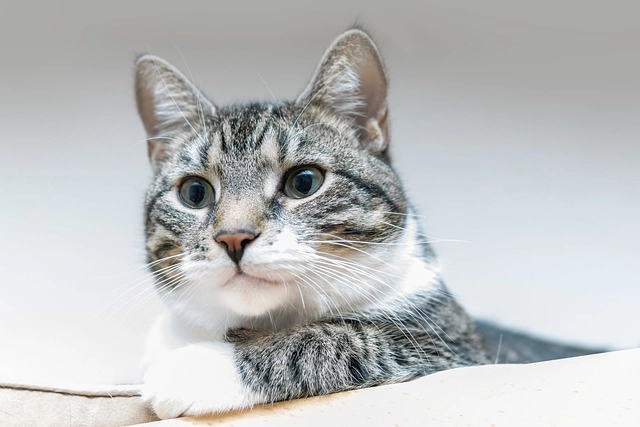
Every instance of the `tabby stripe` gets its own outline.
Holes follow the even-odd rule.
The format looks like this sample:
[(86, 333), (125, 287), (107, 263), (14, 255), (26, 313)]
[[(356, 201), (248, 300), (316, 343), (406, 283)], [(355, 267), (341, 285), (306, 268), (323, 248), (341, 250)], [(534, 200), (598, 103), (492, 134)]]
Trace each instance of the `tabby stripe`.
[[(157, 208), (159, 212), (155, 219), (157, 223), (180, 239), (184, 232), (181, 226), (186, 222), (183, 218), (177, 217), (177, 218), (173, 215), (171, 211), (168, 211), (162, 208)], [(163, 218), (167, 217), (175, 221), (168, 222)], [(179, 224), (174, 224), (177, 222)]]
[(173, 225), (165, 221), (159, 217), (157, 219), (156, 217), (156, 222), (160, 225), (166, 230), (168, 231), (176, 237), (180, 237), (182, 233), (181, 229), (174, 228)]
[(225, 126), (223, 125), (220, 130), (220, 134), (219, 132), (220, 138), (220, 151), (222, 152), (226, 152), (227, 148), (227, 145), (225, 133)]
[(263, 144), (265, 135), (270, 128), (269, 124), (270, 120), (270, 118), (266, 118), (262, 127), (260, 131), (259, 132), (255, 132), (255, 134), (260, 136), (255, 137), (255, 141), (254, 139), (256, 149), (260, 147)]
[(208, 166), (209, 160), (208, 155), (209, 151), (211, 148), (212, 144), (211, 139), (207, 137), (204, 141), (198, 148), (198, 152), (200, 160), (201, 165), (204, 167)]
[(343, 170), (334, 170), (333, 172), (337, 175), (349, 180), (357, 186), (365, 191), (370, 194), (378, 197), (382, 199), (386, 204), (390, 206), (392, 212), (402, 212), (393, 200), (389, 196), (384, 190), (383, 188), (375, 184), (367, 183), (363, 181), (359, 178), (355, 176), (350, 173)]
[(276, 139), (279, 145), (280, 158), (279, 159), (280, 163), (284, 163), (287, 156), (294, 152), (297, 145), (297, 140), (292, 140), (291, 136), (293, 129), (288, 127), (285, 129), (280, 129), (277, 133)]
[(146, 209), (145, 224), (147, 227), (147, 229), (150, 225), (151, 221), (151, 215), (154, 208), (159, 199), (165, 195), (170, 190), (165, 189), (161, 190), (160, 190), (156, 193), (155, 193), (147, 205)]

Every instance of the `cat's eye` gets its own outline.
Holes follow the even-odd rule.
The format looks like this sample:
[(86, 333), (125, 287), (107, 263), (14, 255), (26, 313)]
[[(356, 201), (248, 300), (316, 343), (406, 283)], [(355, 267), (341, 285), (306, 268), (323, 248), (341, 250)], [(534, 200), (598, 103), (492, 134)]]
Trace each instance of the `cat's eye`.
[(320, 170), (314, 167), (306, 166), (294, 170), (289, 174), (285, 182), (284, 189), (285, 194), (289, 197), (297, 199), (308, 197), (315, 193), (321, 186), (324, 180), (324, 176)]
[(179, 188), (179, 196), (182, 203), (189, 208), (199, 209), (208, 205), (213, 195), (213, 190), (210, 184), (204, 179), (196, 177), (191, 177), (183, 181)]

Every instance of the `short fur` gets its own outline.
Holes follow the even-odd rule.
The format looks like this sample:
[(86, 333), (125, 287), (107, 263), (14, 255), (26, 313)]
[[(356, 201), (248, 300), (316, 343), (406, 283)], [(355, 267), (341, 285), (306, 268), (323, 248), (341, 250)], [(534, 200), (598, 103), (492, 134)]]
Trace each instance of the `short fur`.
[[(257, 404), (404, 381), (444, 369), (487, 363), (491, 360), (471, 320), (448, 291), (439, 276), (435, 257), (390, 161), (386, 73), (374, 42), (361, 30), (350, 30), (339, 37), (329, 48), (308, 86), (295, 102), (248, 104), (217, 108), (184, 75), (162, 59), (145, 54), (136, 63), (136, 90), (139, 112), (149, 137), (149, 156), (155, 173), (145, 201), (147, 250), (157, 289), (169, 309), (150, 341), (144, 394), (161, 417), (222, 411)], [(317, 192), (299, 199), (286, 195), (287, 177), (301, 166), (320, 169), (325, 180)], [(191, 176), (210, 183), (214, 197), (205, 207), (194, 209), (181, 202), (178, 189)], [(242, 258), (236, 264), (219, 237), (248, 232), (256, 238), (244, 241)]]

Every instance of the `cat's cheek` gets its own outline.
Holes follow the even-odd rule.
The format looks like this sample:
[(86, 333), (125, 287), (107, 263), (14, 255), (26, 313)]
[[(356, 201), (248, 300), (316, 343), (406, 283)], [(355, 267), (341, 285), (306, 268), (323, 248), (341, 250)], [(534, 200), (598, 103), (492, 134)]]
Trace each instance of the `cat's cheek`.
[(142, 393), (144, 400), (148, 402), (160, 419), (173, 418), (184, 415), (199, 415), (249, 407), (265, 401), (260, 395), (247, 389), (242, 381), (234, 360), (234, 348), (232, 344), (221, 342), (212, 342), (189, 345), (172, 351), (152, 364), (145, 373)]

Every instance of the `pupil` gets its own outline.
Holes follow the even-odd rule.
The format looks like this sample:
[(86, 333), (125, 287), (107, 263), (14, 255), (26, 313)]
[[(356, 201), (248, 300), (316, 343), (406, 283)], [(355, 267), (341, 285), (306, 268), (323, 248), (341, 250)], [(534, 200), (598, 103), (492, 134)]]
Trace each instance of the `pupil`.
[(306, 171), (302, 171), (295, 176), (292, 183), (296, 190), (302, 194), (306, 194), (310, 192), (312, 188), (313, 184), (313, 180), (314, 176), (312, 172), (308, 170), (304, 170)]
[(188, 196), (189, 200), (195, 204), (199, 204), (204, 200), (205, 196), (205, 187), (201, 183), (197, 182), (193, 182), (189, 187), (188, 192)]

